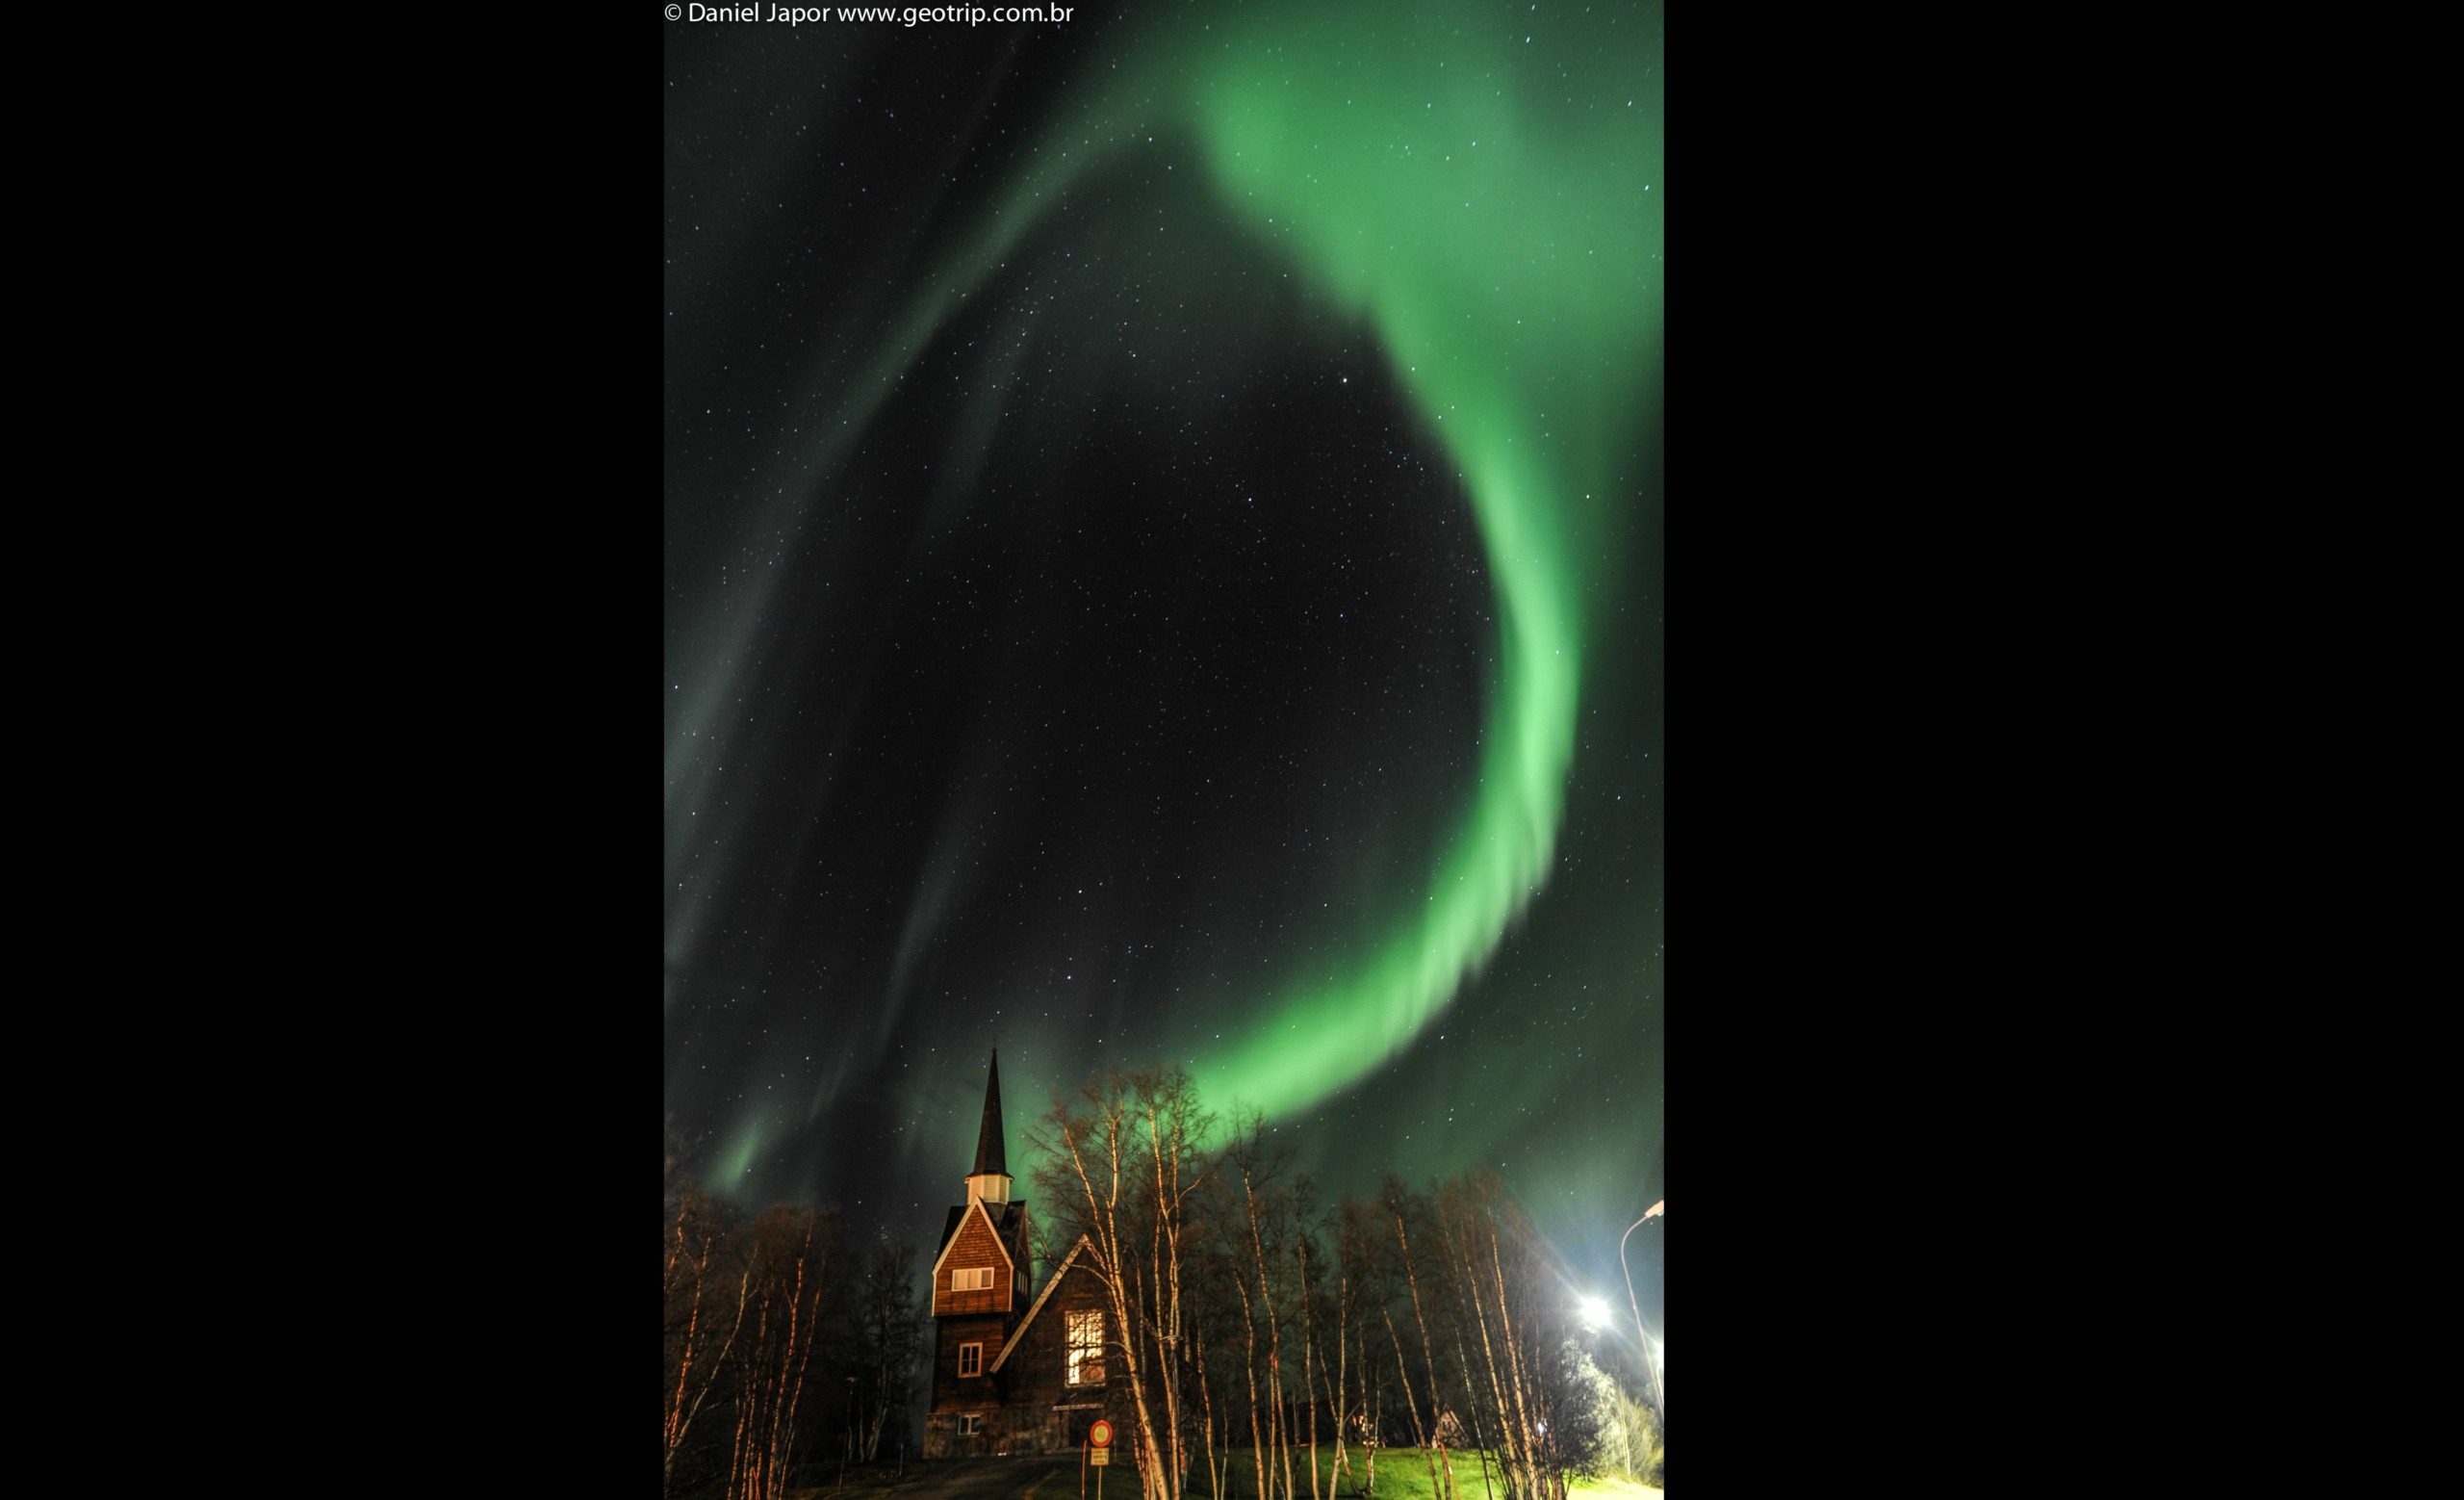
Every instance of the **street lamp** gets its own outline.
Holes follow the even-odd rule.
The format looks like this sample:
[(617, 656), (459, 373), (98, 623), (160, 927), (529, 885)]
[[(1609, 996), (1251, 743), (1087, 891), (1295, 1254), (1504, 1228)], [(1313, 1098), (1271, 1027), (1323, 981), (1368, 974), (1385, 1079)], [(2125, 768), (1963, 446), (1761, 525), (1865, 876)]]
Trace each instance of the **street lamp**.
[(1626, 1257), (1626, 1238), (1643, 1223), (1656, 1217), (1664, 1217), (1664, 1199), (1652, 1204), (1621, 1237), (1619, 1250), (1621, 1266), (1629, 1294), (1630, 1306), (1639, 1335), (1644, 1341), (1646, 1355), (1651, 1360), (1656, 1395), (1661, 1413), (1664, 1437), (1664, 1388), (1660, 1373), (1661, 1352), (1658, 1342), (1652, 1339), (1644, 1328), (1635, 1300)]

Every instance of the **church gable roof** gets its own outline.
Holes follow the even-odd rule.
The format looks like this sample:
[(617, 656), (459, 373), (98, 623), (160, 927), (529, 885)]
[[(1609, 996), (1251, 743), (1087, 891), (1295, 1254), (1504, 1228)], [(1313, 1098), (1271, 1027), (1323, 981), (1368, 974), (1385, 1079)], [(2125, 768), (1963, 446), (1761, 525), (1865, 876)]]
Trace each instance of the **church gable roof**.
[[(938, 1281), (945, 1261), (958, 1240), (957, 1230), (970, 1212), (984, 1211), (988, 1228), (991, 1231), (995, 1248), (1014, 1267), (1017, 1258), (1009, 1236), (1002, 1232), (1003, 1223), (992, 1216), (988, 1209), (995, 1206), (1014, 1211), (1020, 1205), (990, 1205), (978, 1199), (953, 1211), (950, 1233), (943, 1242), (933, 1268), (933, 1277)], [(1011, 1215), (1006, 1211), (1001, 1219), (1007, 1220)]]
[(998, 1372), (1009, 1356), (1017, 1346), (1040, 1310), (1058, 1288), (1083, 1251), (1091, 1245), (1089, 1236), (1082, 1232), (1047, 1281), (1046, 1285), (1021, 1319), (1003, 1347), (986, 1368), (990, 1372)]
[[(1016, 1200), (1006, 1203), (982, 1203), (998, 1238), (1014, 1254), (1020, 1246), (1026, 1204), (1026, 1200)], [(937, 1262), (958, 1232), (968, 1211), (975, 1203), (949, 1207), (937, 1251)]]

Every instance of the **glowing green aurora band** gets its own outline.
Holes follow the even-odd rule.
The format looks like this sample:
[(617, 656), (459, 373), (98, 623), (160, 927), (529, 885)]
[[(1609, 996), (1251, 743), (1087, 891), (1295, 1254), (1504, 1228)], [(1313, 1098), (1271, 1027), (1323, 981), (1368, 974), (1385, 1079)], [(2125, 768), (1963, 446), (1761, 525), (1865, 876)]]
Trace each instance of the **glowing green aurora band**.
[(1355, 1082), (1408, 1044), (1486, 960), (1544, 881), (1554, 855), (1574, 745), (1585, 635), (1582, 600), (1619, 551), (1619, 507), (1630, 504), (1657, 409), (1662, 301), (1660, 17), (1656, 7), (1349, 5), (1310, 1), (1244, 14), (1219, 6), (1177, 8), (1165, 30), (1124, 49), (1080, 116), (1051, 130), (982, 239), (936, 274), (864, 387), (879, 392), (1072, 180), (1104, 154), (1176, 129), (1194, 139), (1225, 205), (1378, 336), (1397, 379), (1466, 478), (1496, 585), (1501, 652), (1476, 789), (1415, 912), (1350, 970), (1267, 997), (1249, 1030), (1196, 1062), (1204, 1097), (1287, 1115)]

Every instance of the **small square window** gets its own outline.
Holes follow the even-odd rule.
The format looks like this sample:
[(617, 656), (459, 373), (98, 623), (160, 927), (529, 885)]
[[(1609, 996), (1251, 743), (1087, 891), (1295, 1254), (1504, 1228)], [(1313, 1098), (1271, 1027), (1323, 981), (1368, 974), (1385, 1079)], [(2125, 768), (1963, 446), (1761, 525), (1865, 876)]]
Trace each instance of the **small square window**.
[(980, 1435), (982, 1430), (982, 1418), (980, 1414), (963, 1414), (959, 1417), (959, 1435), (962, 1436), (971, 1436)]
[(979, 1343), (962, 1343), (959, 1351), (959, 1374), (962, 1377), (974, 1377), (981, 1375), (981, 1367), (983, 1345)]

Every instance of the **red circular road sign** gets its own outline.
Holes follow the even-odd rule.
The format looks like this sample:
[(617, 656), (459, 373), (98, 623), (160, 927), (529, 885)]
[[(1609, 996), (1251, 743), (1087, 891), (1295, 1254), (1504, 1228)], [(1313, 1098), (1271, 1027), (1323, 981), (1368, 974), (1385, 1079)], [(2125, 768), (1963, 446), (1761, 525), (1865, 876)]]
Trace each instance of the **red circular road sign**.
[(1108, 1420), (1098, 1419), (1092, 1423), (1089, 1433), (1089, 1440), (1091, 1445), (1098, 1448), (1108, 1447), (1112, 1441), (1113, 1430)]

